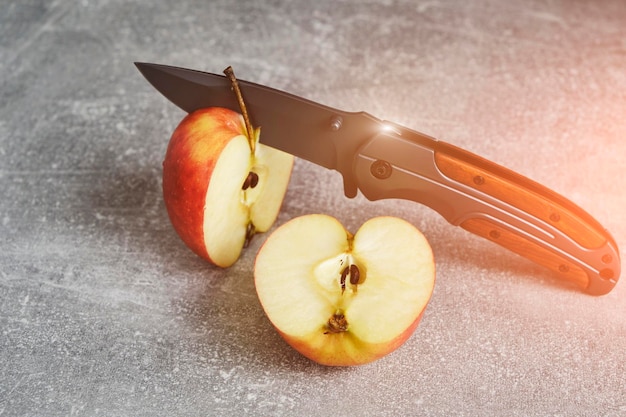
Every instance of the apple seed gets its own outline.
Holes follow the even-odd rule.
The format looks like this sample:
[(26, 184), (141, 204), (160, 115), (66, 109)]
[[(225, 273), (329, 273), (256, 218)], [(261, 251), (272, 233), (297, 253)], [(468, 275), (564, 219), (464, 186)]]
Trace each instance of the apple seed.
[[(350, 267), (346, 266), (341, 273), (340, 282), (342, 292), (342, 296), (345, 290), (346, 284), (346, 278), (350, 271)], [(351, 280), (352, 282), (352, 277)]]
[(358, 267), (354, 264), (350, 265), (350, 283), (353, 285), (357, 285), (359, 282), (360, 276), (360, 272)]
[(324, 334), (333, 333), (338, 333), (347, 331), (348, 325), (347, 321), (344, 314), (339, 312), (334, 314), (329, 320), (326, 327), (327, 331), (324, 332)]
[(242, 190), (246, 190), (249, 188), (254, 188), (258, 185), (259, 179), (259, 175), (252, 171), (250, 171), (244, 182), (242, 186)]
[(340, 282), (342, 292), (342, 296), (346, 287), (346, 280), (349, 274), (350, 279), (349, 280), (351, 285), (355, 286), (359, 283), (360, 279), (360, 271), (357, 265), (353, 264), (350, 264), (343, 269), (341, 273)]

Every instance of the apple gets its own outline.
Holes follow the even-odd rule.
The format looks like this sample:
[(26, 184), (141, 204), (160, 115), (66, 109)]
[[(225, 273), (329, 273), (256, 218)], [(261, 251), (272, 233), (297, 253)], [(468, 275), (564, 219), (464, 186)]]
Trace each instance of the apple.
[(279, 212), (289, 181), (294, 159), (291, 155), (258, 143), (260, 129), (253, 130), (253, 138), (248, 133), (243, 118), (239, 113), (226, 108), (212, 107), (198, 110), (186, 116), (175, 129), (169, 142), (163, 164), (163, 196), (169, 217), (174, 228), (185, 244), (201, 257), (220, 267), (229, 267), (239, 258), (243, 247), (248, 244), (254, 233), (267, 231), (273, 224)]
[(335, 217), (321, 214), (311, 214), (292, 219), (278, 228), (266, 239), (256, 258), (254, 273), (256, 290), (264, 312), (285, 341), (303, 355), (322, 365), (343, 366), (364, 364), (378, 359), (400, 347), (414, 333), (434, 289), (435, 267), (432, 250), (424, 235), (407, 221), (394, 217), (377, 217), (367, 220), (353, 236)]

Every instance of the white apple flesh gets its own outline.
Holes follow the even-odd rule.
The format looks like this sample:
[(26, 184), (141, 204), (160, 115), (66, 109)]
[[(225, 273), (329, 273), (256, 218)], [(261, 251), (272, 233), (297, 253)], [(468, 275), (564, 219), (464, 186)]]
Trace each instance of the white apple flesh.
[(367, 220), (353, 237), (335, 218), (326, 215), (316, 214), (296, 218), (284, 224), (269, 236), (257, 255), (255, 267), (255, 283), (260, 302), (269, 319), (282, 337), (299, 352), (320, 364), (342, 366), (369, 363), (395, 350), (409, 338), (417, 326), (434, 289), (435, 269), (432, 251), (424, 235), (407, 221), (393, 217), (379, 217)]
[[(228, 109), (213, 107), (199, 110), (185, 117), (175, 130), (170, 140), (163, 165), (163, 191), (165, 204), (172, 224), (183, 241), (195, 252), (215, 265), (227, 267), (237, 261), (244, 246), (254, 233), (267, 231), (273, 224), (278, 214), (288, 185), (293, 164), (293, 156), (278, 150), (257, 143), (252, 154), (243, 119), (240, 114)], [(253, 140), (258, 143), (259, 130)]]

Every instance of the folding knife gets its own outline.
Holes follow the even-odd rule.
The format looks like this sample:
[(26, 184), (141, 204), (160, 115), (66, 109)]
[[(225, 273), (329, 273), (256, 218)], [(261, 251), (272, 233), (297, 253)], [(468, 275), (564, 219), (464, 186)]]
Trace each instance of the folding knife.
[[(577, 285), (589, 294), (600, 295), (608, 293), (617, 283), (620, 273), (620, 257), (615, 240), (594, 218), (572, 202), (542, 185), (497, 164), (460, 148), (391, 122), (381, 120), (364, 112), (345, 112), (278, 90), (239, 79), (239, 84), (252, 124), (262, 127), (260, 142), (340, 173), (343, 177), (345, 196), (352, 198), (360, 191), (369, 200), (397, 198), (415, 201), (434, 209), (450, 223), (489, 240), (552, 270), (560, 277)], [(152, 85), (173, 103), (189, 113), (204, 107), (225, 107), (240, 112), (239, 105), (228, 78), (221, 75), (159, 64), (134, 63)]]

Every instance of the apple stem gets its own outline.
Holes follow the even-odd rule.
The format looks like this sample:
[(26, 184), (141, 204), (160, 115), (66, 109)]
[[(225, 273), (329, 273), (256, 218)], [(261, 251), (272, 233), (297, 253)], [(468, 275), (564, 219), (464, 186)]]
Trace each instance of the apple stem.
[(249, 146), (252, 154), (256, 153), (255, 152), (256, 140), (256, 136), (253, 128), (251, 124), (250, 120), (244, 100), (240, 89), (239, 84), (235, 76), (233, 68), (230, 66), (223, 71), (224, 73), (230, 81), (238, 102), (244, 121), (245, 126), (247, 133)]

